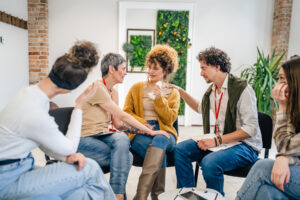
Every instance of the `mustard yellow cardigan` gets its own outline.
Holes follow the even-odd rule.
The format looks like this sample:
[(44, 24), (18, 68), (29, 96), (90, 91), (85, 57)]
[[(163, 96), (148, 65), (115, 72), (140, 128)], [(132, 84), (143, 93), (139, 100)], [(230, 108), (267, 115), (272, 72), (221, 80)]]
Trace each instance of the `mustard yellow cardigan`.
[[(154, 101), (154, 108), (158, 116), (158, 121), (160, 129), (170, 133), (174, 135), (177, 141), (177, 133), (173, 125), (177, 118), (178, 111), (180, 103), (180, 97), (179, 92), (175, 89), (173, 89), (167, 99), (163, 97), (156, 98)], [(137, 120), (143, 124), (145, 124), (148, 122), (144, 118), (143, 103), (142, 99), (143, 93), (143, 86), (144, 82), (138, 82), (133, 85), (129, 91), (126, 98), (123, 110), (133, 116)], [(131, 142), (136, 134), (127, 133)]]

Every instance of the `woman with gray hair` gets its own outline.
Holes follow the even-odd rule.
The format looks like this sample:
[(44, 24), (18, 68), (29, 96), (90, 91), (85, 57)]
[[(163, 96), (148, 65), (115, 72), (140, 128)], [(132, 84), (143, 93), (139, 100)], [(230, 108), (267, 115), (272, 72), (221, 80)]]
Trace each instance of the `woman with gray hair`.
[(126, 74), (126, 61), (120, 54), (108, 53), (102, 60), (101, 64), (102, 80), (98, 80), (93, 84), (97, 84), (97, 90), (94, 96), (89, 99), (83, 106), (83, 118), (81, 138), (78, 151), (91, 158), (97, 161), (100, 166), (110, 166), (110, 184), (118, 199), (124, 199), (125, 195), (125, 187), (130, 169), (132, 164), (132, 157), (129, 151), (130, 144), (129, 139), (124, 133), (123, 131), (130, 132), (138, 132), (154, 136), (160, 134), (168, 136), (167, 132), (161, 131), (153, 131), (137, 121), (130, 115), (121, 110), (118, 105), (118, 95), (117, 90), (113, 87), (117, 84), (122, 83)]

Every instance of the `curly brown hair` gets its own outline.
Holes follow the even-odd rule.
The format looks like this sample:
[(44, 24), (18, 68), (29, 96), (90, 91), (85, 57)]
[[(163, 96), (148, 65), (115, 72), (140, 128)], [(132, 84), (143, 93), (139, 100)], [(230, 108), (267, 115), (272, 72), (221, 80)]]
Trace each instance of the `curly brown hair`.
[(198, 54), (197, 59), (200, 61), (198, 62), (204, 61), (207, 65), (218, 66), (219, 64), (221, 71), (228, 73), (230, 72), (231, 68), (230, 58), (228, 56), (225, 52), (219, 49), (214, 47), (209, 47), (211, 48), (208, 48)]
[(89, 41), (77, 41), (71, 48), (69, 51), (70, 52), (64, 55), (66, 55), (68, 60), (75, 65), (76, 65), (84, 69), (88, 72), (90, 71), (92, 67), (97, 65), (99, 60), (99, 54), (97, 48), (95, 44)]
[(97, 50), (96, 45), (91, 42), (87, 41), (78, 41), (69, 51), (69, 52), (57, 58), (53, 66), (51, 71), (62, 80), (72, 84), (79, 83), (81, 84), (87, 77), (88, 73), (98, 64), (99, 59), (99, 55)]
[(169, 76), (171, 73), (176, 72), (176, 71), (178, 68), (178, 55), (175, 49), (171, 47), (168, 45), (157, 45), (152, 48), (152, 50), (147, 54), (146, 59), (146, 67), (150, 66), (152, 64), (157, 64), (157, 63), (162, 67), (164, 72), (166, 72), (166, 74), (164, 76), (165, 81)]

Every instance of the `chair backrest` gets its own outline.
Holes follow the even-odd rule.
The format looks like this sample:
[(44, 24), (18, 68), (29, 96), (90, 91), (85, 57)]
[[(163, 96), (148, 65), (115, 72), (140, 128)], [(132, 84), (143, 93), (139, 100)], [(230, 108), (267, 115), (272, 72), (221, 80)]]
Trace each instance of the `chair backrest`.
[[(68, 127), (73, 109), (75, 108), (71, 107), (62, 107), (64, 108), (60, 108), (54, 109), (49, 111), (49, 115), (53, 117), (54, 117), (55, 121), (56, 122), (58, 126), (60, 131), (65, 135), (67, 133)], [(103, 172), (103, 173), (107, 173), (110, 171), (110, 167), (109, 166), (105, 166), (101, 168)], [(45, 157), (48, 165), (57, 161), (50, 160), (49, 156), (47, 155), (45, 155)]]
[(53, 117), (54, 117), (55, 121), (56, 122), (58, 126), (60, 131), (64, 134), (66, 134), (70, 120), (73, 109), (73, 107), (63, 107), (65, 108), (60, 108), (54, 109), (49, 111), (49, 115)]
[(264, 149), (265, 147), (265, 158), (268, 158), (269, 149), (271, 148), (272, 142), (273, 124), (272, 118), (268, 115), (264, 113), (258, 112), (258, 116), (259, 126), (261, 131), (263, 146)]
[[(53, 117), (55, 121), (58, 126), (59, 130), (65, 135), (67, 133), (68, 127), (70, 120), (73, 109), (73, 107), (63, 107), (65, 108), (60, 108), (52, 109), (49, 111), (49, 115)], [(45, 158), (47, 162), (47, 164), (51, 164), (57, 162), (56, 160), (51, 160), (49, 156), (45, 154)]]
[(174, 127), (176, 131), (178, 136), (179, 136), (178, 122), (178, 116), (176, 120), (173, 124), (173, 128)]

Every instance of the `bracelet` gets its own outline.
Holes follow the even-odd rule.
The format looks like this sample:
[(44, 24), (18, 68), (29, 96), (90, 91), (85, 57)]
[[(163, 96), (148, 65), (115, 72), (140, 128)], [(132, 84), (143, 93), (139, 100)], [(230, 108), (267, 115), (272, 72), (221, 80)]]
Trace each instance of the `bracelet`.
[(215, 137), (214, 136), (215, 146), (219, 146), (217, 144), (217, 138)]
[(220, 146), (222, 143), (222, 139), (220, 135), (217, 136), (217, 137), (219, 141)]

